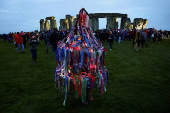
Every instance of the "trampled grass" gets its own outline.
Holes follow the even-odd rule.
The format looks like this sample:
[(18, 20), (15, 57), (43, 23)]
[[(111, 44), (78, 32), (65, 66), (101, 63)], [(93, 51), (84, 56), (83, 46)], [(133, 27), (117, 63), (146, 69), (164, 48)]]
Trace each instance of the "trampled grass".
[(50, 47), (49, 54), (46, 53), (46, 44), (42, 41), (39, 46), (38, 51), (38, 57), (37, 64), (33, 65), (29, 48), (28, 44), (24, 54), (18, 54), (13, 44), (7, 42), (3, 43), (1, 38), (0, 41), (0, 113), (54, 113), (63, 112), (61, 113), (70, 112), (79, 112), (77, 113), (83, 112), (90, 113), (88, 112), (99, 113), (117, 112), (123, 113), (127, 112), (128, 113), (141, 113), (145, 112), (152, 113), (161, 113), (170, 112), (170, 40), (164, 40), (160, 43), (154, 43), (150, 41), (148, 42), (149, 48), (144, 47), (139, 50), (139, 52), (135, 52), (131, 42), (125, 41), (119, 44), (116, 42), (114, 42), (112, 51), (109, 50), (109, 45), (105, 43), (105, 46), (108, 50), (106, 54), (105, 64), (109, 72), (109, 83), (107, 87), (107, 91), (101, 96), (100, 89), (96, 88), (96, 86), (92, 92), (93, 101), (89, 100), (89, 105), (87, 106), (83, 105), (80, 98), (76, 99), (73, 95), (68, 95), (66, 103), (66, 106), (63, 106), (64, 94), (58, 91), (55, 87), (54, 76), (54, 72), (56, 67), (55, 58)]

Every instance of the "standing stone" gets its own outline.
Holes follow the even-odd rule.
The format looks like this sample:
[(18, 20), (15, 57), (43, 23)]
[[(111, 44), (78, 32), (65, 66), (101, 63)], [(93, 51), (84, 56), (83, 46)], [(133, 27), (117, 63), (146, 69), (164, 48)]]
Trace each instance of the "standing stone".
[(148, 24), (148, 20), (147, 19), (143, 19), (143, 29), (146, 29), (146, 27)]
[(66, 19), (68, 20), (69, 26), (69, 31), (71, 28), (71, 15), (66, 15)]
[(74, 18), (73, 22), (73, 26), (74, 25), (77, 19), (78, 18)]
[(52, 17), (46, 17), (46, 20), (50, 20), (50, 28), (49, 29), (53, 30), (51, 29), (56, 28), (57, 28), (57, 23), (54, 16), (50, 16)]
[(97, 18), (89, 18), (91, 28), (93, 29), (91, 30), (97, 31), (99, 28), (99, 19)]
[(55, 19), (54, 21), (54, 28), (58, 29), (57, 25), (57, 21)]
[(71, 30), (74, 23), (74, 20), (76, 17), (70, 15), (66, 15), (66, 19), (68, 19), (69, 26), (69, 30)]
[(131, 29), (133, 29), (133, 23), (131, 23)]
[(138, 29), (142, 29), (143, 27), (143, 18), (135, 18), (134, 21), (133, 26), (134, 30), (135, 28)]
[(127, 29), (125, 30), (130, 30), (131, 28), (131, 22), (130, 18), (122, 17), (121, 22), (121, 29), (123, 30)]
[(60, 30), (69, 30), (69, 23), (68, 19), (60, 19)]
[(44, 31), (46, 31), (50, 29), (49, 21), (47, 19), (45, 22)]
[(118, 18), (116, 17), (107, 17), (107, 22), (106, 29), (113, 30), (118, 29)]
[(92, 30), (94, 29), (93, 24), (93, 18), (89, 18), (90, 26)]
[(71, 24), (69, 24), (69, 29), (70, 31), (75, 23), (75, 21), (76, 17), (72, 16), (71, 15), (70, 20)]
[(40, 22), (40, 31), (44, 31), (44, 19), (41, 19)]
[(52, 19), (50, 19), (50, 29), (53, 30), (51, 29), (55, 28), (54, 20)]

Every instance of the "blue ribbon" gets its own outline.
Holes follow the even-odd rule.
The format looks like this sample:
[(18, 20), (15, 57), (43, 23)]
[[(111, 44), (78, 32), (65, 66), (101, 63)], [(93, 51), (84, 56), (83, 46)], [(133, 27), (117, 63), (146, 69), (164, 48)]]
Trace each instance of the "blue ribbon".
[(61, 53), (59, 59), (59, 61), (63, 60), (61, 59), (65, 57), (65, 47), (61, 49)]
[(85, 34), (84, 32), (83, 35), (85, 38), (86, 44), (87, 42), (87, 47), (90, 47), (89, 41), (86, 35)]
[(77, 65), (75, 65), (75, 72), (77, 72)]
[(66, 75), (65, 80), (65, 82), (68, 87), (68, 77)]
[(83, 62), (83, 49), (81, 52), (81, 64), (80, 68), (82, 68)]
[(77, 36), (76, 36), (69, 41), (70, 42), (71, 42), (75, 39), (79, 38), (78, 34)]
[(55, 49), (57, 49), (56, 52), (56, 57), (58, 63), (59, 54), (58, 51), (58, 48)]
[[(80, 35), (81, 33), (81, 31), (79, 30)], [(80, 29), (81, 29), (81, 28), (80, 27)]]
[(108, 73), (106, 71), (107, 79), (107, 85), (108, 83)]
[[(66, 55), (67, 61), (67, 65), (69, 65), (69, 54), (70, 50), (68, 48), (66, 52), (67, 52), (67, 57)], [(69, 48), (70, 48), (70, 47), (69, 46)]]
[(90, 58), (90, 55), (89, 50), (90, 49), (86, 48), (88, 54), (88, 58)]
[(71, 47), (76, 47), (79, 43), (78, 41), (76, 44)]
[(63, 60), (62, 59), (62, 55), (63, 53), (61, 48), (60, 50), (58, 50), (60, 53), (59, 57), (59, 61)]

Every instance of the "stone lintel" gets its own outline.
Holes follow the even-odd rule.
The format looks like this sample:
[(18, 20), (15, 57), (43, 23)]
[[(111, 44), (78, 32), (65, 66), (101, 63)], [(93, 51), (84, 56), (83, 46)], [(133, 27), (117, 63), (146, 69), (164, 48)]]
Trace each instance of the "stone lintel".
[(56, 18), (53, 16), (51, 17), (46, 17), (46, 20), (54, 20)]
[(127, 14), (113, 13), (91, 13), (87, 15), (90, 15), (88, 16), (92, 18), (95, 17), (100, 18), (113, 17), (119, 17), (117, 18), (126, 17), (127, 19)]

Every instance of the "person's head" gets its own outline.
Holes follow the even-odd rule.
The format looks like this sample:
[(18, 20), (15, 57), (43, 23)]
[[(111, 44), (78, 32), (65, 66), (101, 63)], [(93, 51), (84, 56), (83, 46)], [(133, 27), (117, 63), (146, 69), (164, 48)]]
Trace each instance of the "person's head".
[(57, 32), (57, 29), (55, 28), (52, 30), (55, 32)]
[(31, 33), (31, 38), (35, 38), (36, 33), (35, 35), (35, 33)]

